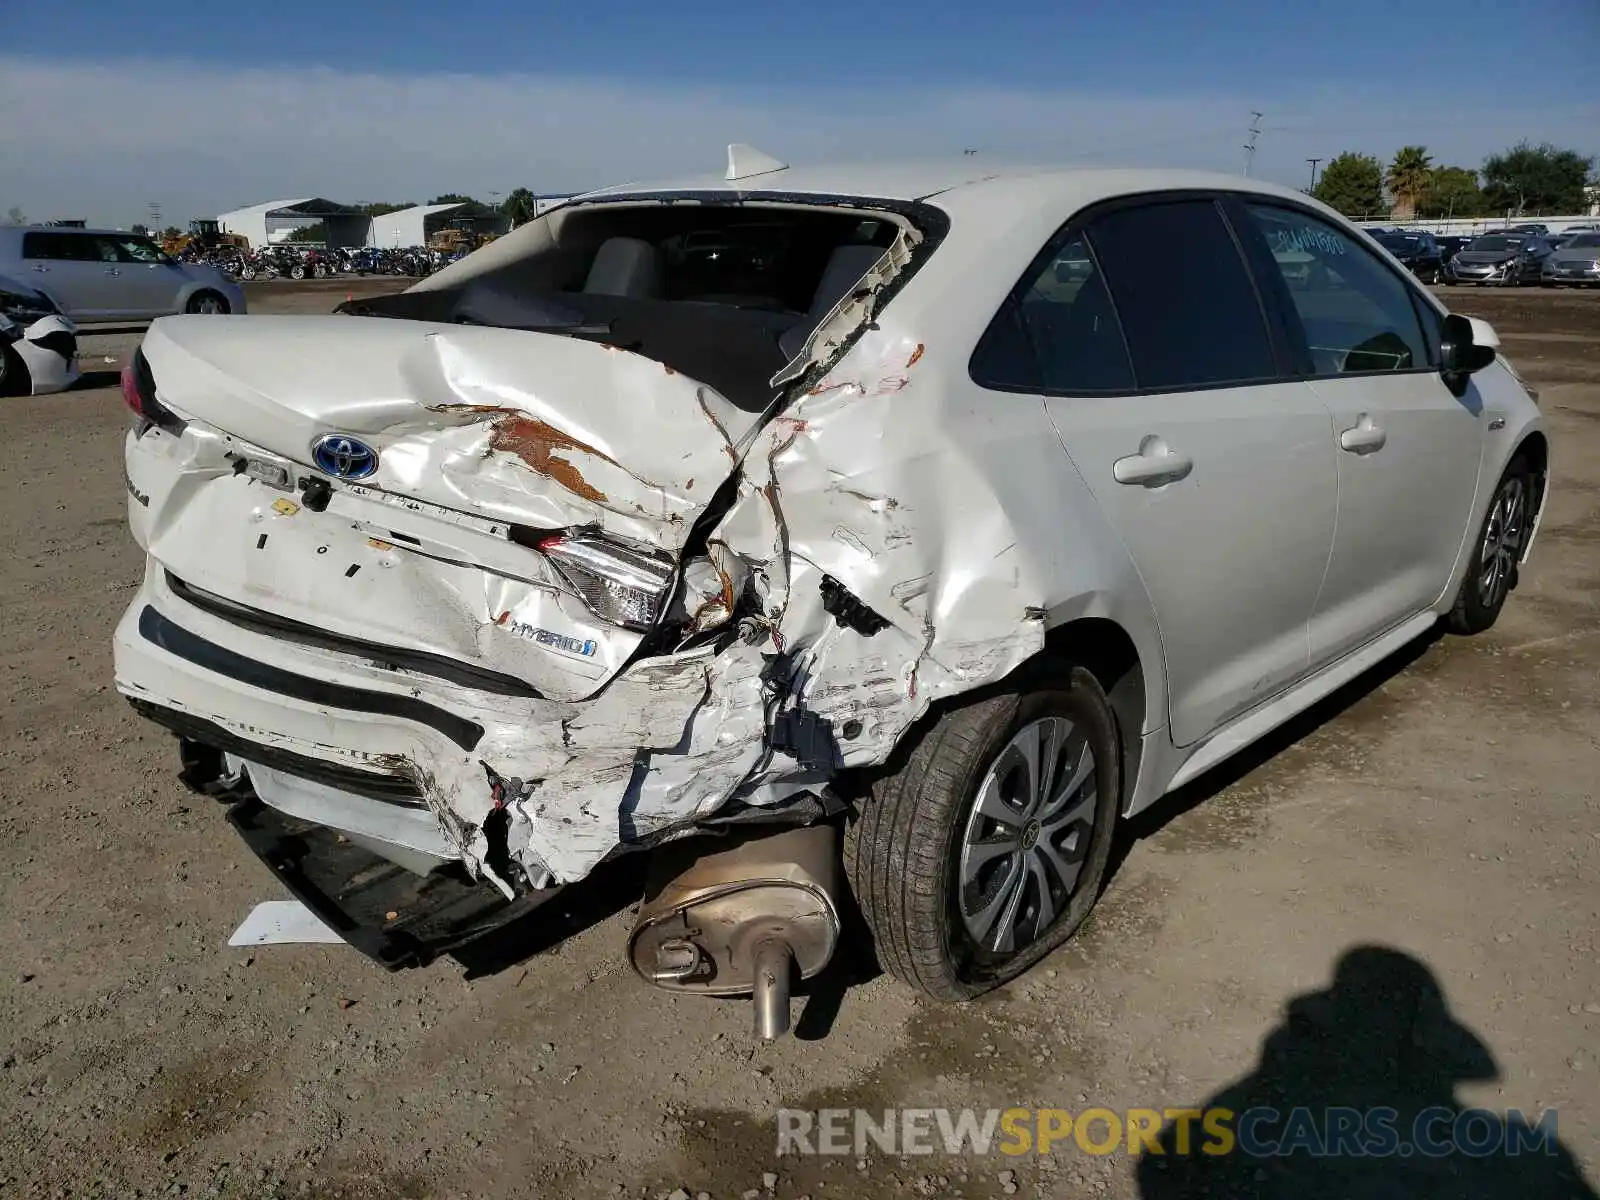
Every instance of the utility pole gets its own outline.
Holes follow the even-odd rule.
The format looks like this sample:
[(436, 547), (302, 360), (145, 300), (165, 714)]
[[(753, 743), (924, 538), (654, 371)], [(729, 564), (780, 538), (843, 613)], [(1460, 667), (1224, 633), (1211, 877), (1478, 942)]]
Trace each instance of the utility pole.
[(1323, 159), (1314, 157), (1306, 160), (1310, 165), (1310, 186), (1308, 190), (1308, 194), (1314, 193), (1316, 182), (1317, 166)]
[(150, 217), (150, 231), (158, 237), (161, 229), (161, 206), (159, 202), (152, 201), (146, 206)]
[(1247, 131), (1248, 140), (1243, 147), (1245, 154), (1245, 161), (1244, 176), (1249, 177), (1258, 138), (1261, 132), (1260, 123), (1263, 113), (1251, 110), (1252, 121)]

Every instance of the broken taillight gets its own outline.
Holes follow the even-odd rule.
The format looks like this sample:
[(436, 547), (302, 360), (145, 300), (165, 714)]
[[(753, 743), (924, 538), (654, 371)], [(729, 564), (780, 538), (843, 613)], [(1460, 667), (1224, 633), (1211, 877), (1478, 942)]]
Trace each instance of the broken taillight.
[(121, 374), (121, 391), (125, 404), (139, 420), (140, 433), (153, 425), (175, 434), (182, 432), (185, 423), (157, 400), (153, 375), (143, 351), (139, 349), (129, 361)]
[(121, 373), (121, 390), (124, 401), (134, 414), (141, 417), (145, 416), (142, 405), (142, 399), (139, 394), (138, 383), (134, 368), (134, 361), (130, 360)]
[(573, 531), (553, 534), (514, 526), (509, 532), (512, 541), (535, 548), (548, 559), (563, 579), (599, 618), (628, 629), (645, 632), (655, 625), (673, 576), (674, 561), (662, 554), (628, 546), (589, 532)]

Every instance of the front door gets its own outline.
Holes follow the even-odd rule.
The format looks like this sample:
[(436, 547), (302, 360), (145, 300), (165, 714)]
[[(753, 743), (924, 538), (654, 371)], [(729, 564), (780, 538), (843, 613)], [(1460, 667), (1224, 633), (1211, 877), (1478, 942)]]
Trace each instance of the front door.
[(1332, 414), (1338, 453), (1338, 532), (1310, 632), (1313, 665), (1329, 662), (1363, 645), (1405, 619), (1435, 606), (1449, 582), (1474, 504), (1484, 432), (1481, 396), (1471, 383), (1460, 398), (1450, 392), (1437, 369), (1437, 310), (1413, 292), (1413, 284), (1338, 226), (1298, 207), (1255, 201), (1241, 207), (1274, 258), (1309, 254), (1318, 266), (1308, 274), (1285, 270), (1281, 280), (1309, 369), (1310, 383)]
[(124, 316), (137, 319), (150, 318), (177, 312), (177, 295), (185, 281), (180, 268), (174, 263), (149, 239), (129, 235), (113, 237), (119, 272), (119, 308)]
[(1039, 277), (1016, 298), (1022, 324), (1041, 361), (1046, 407), (1070, 459), (1125, 542), (1156, 612), (1166, 665), (1171, 737), (1178, 746), (1192, 743), (1299, 680), (1308, 668), (1308, 624), (1332, 544), (1336, 504), (1336, 471), (1329, 415), (1315, 391), (1285, 377), (1281, 337), (1274, 336), (1229, 228), (1212, 198), (1156, 199), (1117, 206), (1063, 232)]

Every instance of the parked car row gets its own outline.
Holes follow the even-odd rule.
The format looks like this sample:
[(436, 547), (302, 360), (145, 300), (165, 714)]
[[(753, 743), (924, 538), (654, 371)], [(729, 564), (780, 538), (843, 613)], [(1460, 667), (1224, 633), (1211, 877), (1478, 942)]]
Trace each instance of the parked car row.
[(1579, 226), (1551, 235), (1543, 224), (1529, 223), (1471, 237), (1437, 236), (1423, 230), (1370, 228), (1365, 231), (1422, 281), (1435, 284), (1579, 286), (1600, 284), (1600, 229)]
[(1486, 234), (1476, 239), (1449, 261), (1444, 280), (1446, 284), (1492, 284), (1511, 286), (1533, 283), (1545, 286), (1576, 286), (1600, 284), (1600, 232), (1583, 230), (1567, 232), (1555, 238), (1540, 233), (1513, 229), (1502, 233)]

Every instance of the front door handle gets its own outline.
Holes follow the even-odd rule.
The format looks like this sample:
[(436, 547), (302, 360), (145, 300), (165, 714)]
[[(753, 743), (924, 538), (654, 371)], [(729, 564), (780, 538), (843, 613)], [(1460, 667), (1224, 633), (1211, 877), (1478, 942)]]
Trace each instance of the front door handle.
[(1160, 438), (1146, 437), (1141, 443), (1137, 454), (1116, 460), (1113, 464), (1113, 478), (1121, 484), (1156, 487), (1182, 479), (1191, 472), (1193, 465), (1191, 457), (1172, 451)]
[(1382, 448), (1386, 443), (1386, 433), (1366, 413), (1361, 415), (1356, 425), (1341, 432), (1339, 439), (1340, 446), (1343, 450), (1358, 454), (1374, 453)]
[(41, 273), (47, 273), (49, 269), (45, 264), (35, 264), (32, 269), (36, 272)]
[(120, 269), (113, 267), (107, 267), (105, 274), (115, 276), (120, 275)]

